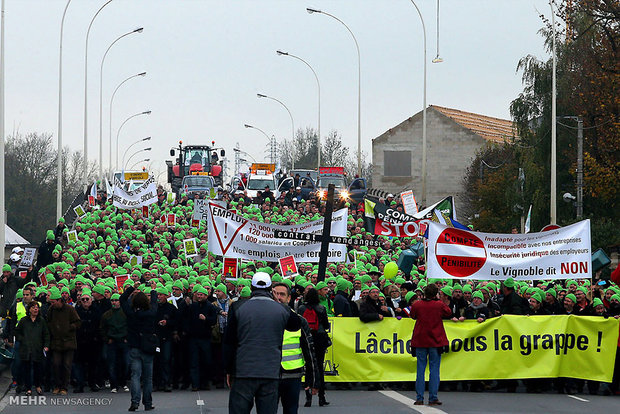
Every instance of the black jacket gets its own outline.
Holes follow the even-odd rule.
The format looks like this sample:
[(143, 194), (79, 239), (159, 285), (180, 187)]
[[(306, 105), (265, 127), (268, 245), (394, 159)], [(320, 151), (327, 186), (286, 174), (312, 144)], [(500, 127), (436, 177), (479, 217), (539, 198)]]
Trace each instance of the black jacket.
[[(207, 300), (203, 302), (195, 302), (187, 307), (184, 319), (186, 326), (185, 332), (189, 338), (210, 339), (211, 335), (212, 327), (216, 324), (218, 311), (212, 303)], [(204, 320), (199, 319), (201, 314), (205, 316)]]
[(140, 348), (141, 343), (140, 336), (148, 334), (155, 334), (156, 315), (158, 306), (157, 299), (157, 291), (151, 290), (150, 309), (136, 309), (134, 310), (128, 299), (131, 294), (135, 289), (131, 286), (128, 286), (120, 298), (121, 306), (127, 318), (128, 332), (128, 344), (130, 348)]
[(348, 297), (344, 293), (339, 291), (336, 294), (333, 300), (334, 311), (334, 315), (336, 316), (349, 317), (354, 316), (351, 308)]
[[(170, 303), (166, 302), (158, 305), (156, 321), (156, 329), (155, 331), (159, 339), (163, 341), (166, 340), (171, 339), (173, 335), (177, 332), (178, 312), (177, 308)], [(165, 320), (166, 322), (165, 326), (160, 325), (160, 321)]]
[(380, 319), (379, 315), (383, 315), (385, 317), (390, 317), (393, 315), (389, 312), (382, 312), (380, 303), (372, 300), (370, 296), (367, 296), (361, 303), (359, 308), (359, 319), (363, 322), (368, 322), (381, 320)]
[(246, 378), (280, 379), (280, 374), (282, 351), (282, 345), (284, 330), (295, 331), (301, 329), (301, 318), (288, 307), (273, 300), (269, 292), (262, 289), (253, 291), (251, 299), (233, 303), (228, 313), (227, 328), (224, 335), (224, 360), (226, 372), (234, 377)]

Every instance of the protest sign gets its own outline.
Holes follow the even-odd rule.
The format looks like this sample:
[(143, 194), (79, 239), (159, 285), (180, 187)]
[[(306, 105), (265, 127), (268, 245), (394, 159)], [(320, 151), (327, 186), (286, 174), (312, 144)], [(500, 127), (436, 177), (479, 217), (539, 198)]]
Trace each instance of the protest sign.
[(176, 221), (176, 215), (173, 213), (167, 215), (167, 226), (170, 227), (175, 227)]
[(171, 205), (172, 205), (175, 203), (176, 199), (176, 193), (172, 192), (168, 192), (170, 193), (167, 193), (167, 203)]
[(142, 256), (134, 255), (133, 254), (130, 258), (130, 261), (129, 261), (132, 267), (143, 264), (142, 263)]
[(185, 239), (183, 240), (183, 244), (185, 252), (185, 256), (188, 257), (193, 257), (198, 255), (198, 250), (196, 244), (196, 240), (195, 238), (191, 238), (189, 239)]
[(73, 242), (77, 243), (78, 239), (77, 232), (76, 230), (71, 230), (73, 231), (69, 231), (66, 233), (67, 241), (70, 242), (74, 241)]
[(88, 198), (88, 203), (90, 207), (94, 207), (95, 205), (95, 197), (91, 195), (89, 195)]
[(79, 219), (86, 215), (86, 212), (82, 206), (83, 205), (79, 205), (75, 207), (73, 209)]
[(405, 213), (410, 215), (418, 213), (418, 209), (416, 201), (413, 192), (413, 190), (409, 190), (400, 194)]
[(21, 259), (19, 267), (23, 268), (27, 268), (33, 265), (37, 249), (28, 247), (24, 249), (24, 252)]
[[(285, 226), (281, 226), (249, 220), (223, 208), (215, 202), (209, 200), (208, 207), (208, 242), (209, 251), (217, 255), (236, 258), (276, 262), (280, 258), (293, 255), (297, 261), (310, 262), (319, 262), (320, 243), (317, 242), (274, 238), (274, 230), (280, 230), (288, 232), (311, 233), (322, 233), (323, 219)], [(347, 209), (340, 209), (332, 215), (331, 234), (335, 236), (345, 237), (346, 230)], [(331, 244), (328, 253), (328, 260), (332, 262), (344, 262), (346, 258), (346, 246), (339, 244)]]
[(207, 212), (209, 200), (205, 199), (198, 199), (194, 200), (193, 220), (206, 220), (208, 216)]
[(279, 259), (280, 268), (283, 276), (288, 277), (297, 275), (298, 273), (297, 267), (294, 256), (287, 256)]
[(200, 228), (200, 220), (192, 219), (191, 222), (191, 226), (193, 227)]
[(48, 284), (47, 275), (45, 273), (41, 273), (39, 276), (40, 286), (47, 286)]
[(148, 218), (149, 216), (149, 206), (147, 205), (143, 205), (142, 208), (142, 215), (144, 218)]
[(546, 232), (523, 234), (499, 234), (475, 232), (452, 228), (433, 222), (429, 223), (428, 250), (427, 258), (428, 272), (436, 278), (503, 280), (510, 277), (520, 280), (546, 280), (592, 278), (591, 261), (590, 224), (588, 219), (572, 225)]
[(127, 274), (122, 274), (124, 275), (119, 275), (115, 276), (115, 282), (119, 293), (122, 293), (124, 289), (123, 288), (124, 283), (129, 279), (129, 275)]
[(157, 186), (154, 178), (150, 177), (136, 189), (131, 191), (127, 191), (123, 188), (123, 184), (116, 179), (113, 191), (113, 205), (118, 208), (123, 209), (129, 209), (140, 208), (143, 206), (152, 204), (157, 202)]
[(235, 278), (236, 280), (238, 273), (238, 259), (234, 258), (224, 258), (223, 265), (223, 273), (224, 277), (229, 278)]
[[(568, 315), (530, 316), (505, 315), (479, 323), (473, 319), (460, 322), (445, 321), (444, 325), (449, 342), (449, 348), (442, 356), (440, 376), (442, 380), (479, 380), (570, 377), (596, 381), (611, 382), (618, 339), (618, 320), (611, 318), (589, 317)], [(357, 318), (338, 318), (330, 318), (332, 346), (328, 350), (326, 355), (325, 382), (363, 382), (414, 381), (416, 371), (416, 359), (412, 357), (410, 341), (415, 321), (411, 319), (386, 318), (377, 323), (363, 323)]]
[(19, 273), (18, 274), (21, 279), (25, 279), (27, 276), (28, 272), (24, 270), (25, 271), (19, 271)]

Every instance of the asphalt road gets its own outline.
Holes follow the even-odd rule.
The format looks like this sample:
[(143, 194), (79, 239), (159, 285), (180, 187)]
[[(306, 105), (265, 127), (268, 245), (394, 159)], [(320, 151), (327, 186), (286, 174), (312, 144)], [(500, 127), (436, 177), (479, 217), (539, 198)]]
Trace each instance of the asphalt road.
[[(459, 392), (440, 392), (439, 396), (444, 405), (438, 407), (414, 406), (415, 391), (368, 391), (360, 389), (346, 391), (328, 390), (327, 399), (332, 403), (327, 407), (318, 407), (316, 397), (312, 408), (300, 408), (300, 412), (309, 413), (353, 413), (357, 414), (374, 413), (414, 413), (431, 414), (454, 413), (575, 413), (581, 414), (585, 412), (608, 413), (618, 412), (620, 399), (616, 397), (581, 394), (573, 396), (550, 393), (546, 394), (537, 394), (494, 392), (477, 393)], [(129, 393), (111, 394), (108, 389), (97, 393), (70, 394), (66, 397), (55, 397), (50, 394), (29, 400), (17, 399), (12, 390), (0, 401), (0, 411), (12, 414), (44, 413), (48, 414), (67, 413), (126, 413), (130, 403)], [(175, 391), (171, 393), (154, 393), (153, 398), (156, 409), (153, 413), (196, 414), (219, 413), (227, 413), (228, 392), (223, 390), (197, 392), (185, 391)]]

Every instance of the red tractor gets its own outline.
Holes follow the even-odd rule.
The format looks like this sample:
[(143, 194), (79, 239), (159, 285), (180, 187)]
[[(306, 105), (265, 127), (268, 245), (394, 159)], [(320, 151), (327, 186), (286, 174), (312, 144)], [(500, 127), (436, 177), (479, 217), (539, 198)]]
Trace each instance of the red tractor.
[[(175, 153), (178, 149), (178, 155), (173, 165), (173, 161), (167, 160), (166, 163), (168, 167), (168, 181), (171, 185), (172, 191), (178, 193), (181, 188), (181, 184), (184, 176), (191, 175), (208, 175), (213, 177), (217, 186), (223, 186), (223, 170), (220, 161), (220, 157), (225, 157), (225, 150), (221, 148), (215, 148), (215, 141), (212, 141), (212, 146), (204, 145), (191, 145), (183, 146), (181, 141), (179, 141), (179, 147), (170, 149), (170, 155), (175, 158)], [(219, 156), (217, 151), (219, 149)]]

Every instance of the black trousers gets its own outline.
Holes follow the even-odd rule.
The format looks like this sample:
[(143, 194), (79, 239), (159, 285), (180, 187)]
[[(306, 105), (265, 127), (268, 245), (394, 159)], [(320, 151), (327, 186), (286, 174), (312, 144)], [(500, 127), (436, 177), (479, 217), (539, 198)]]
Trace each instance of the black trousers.
[(298, 414), (299, 397), (302, 386), (301, 382), (301, 378), (286, 378), (280, 380), (279, 387), (279, 398), (281, 402), (283, 409), (283, 414)]
[(242, 378), (234, 378), (229, 395), (229, 414), (249, 414), (256, 402), (256, 410), (257, 414), (276, 414), (278, 405), (278, 389), (280, 380), (276, 379)]

